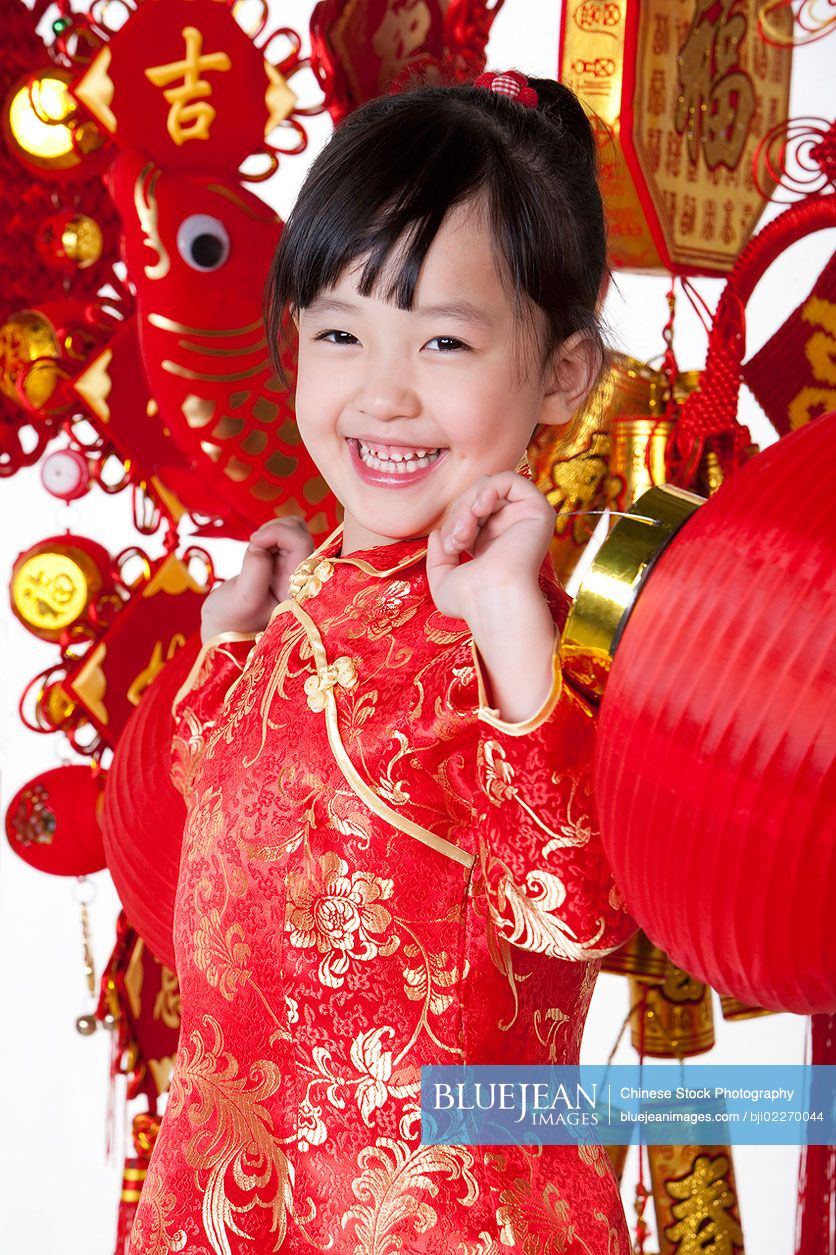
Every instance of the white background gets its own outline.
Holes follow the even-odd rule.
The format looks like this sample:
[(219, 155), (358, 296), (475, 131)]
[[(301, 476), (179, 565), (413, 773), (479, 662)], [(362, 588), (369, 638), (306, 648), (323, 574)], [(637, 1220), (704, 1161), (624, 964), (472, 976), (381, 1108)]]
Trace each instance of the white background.
[[(109, 1162), (104, 1155), (110, 1037), (101, 1029), (92, 1040), (78, 1037), (73, 1022), (87, 1007), (82, 971), (79, 914), (72, 882), (40, 875), (15, 858), (4, 841), (0, 850), (0, 1001), (3, 1011), (0, 1063), (3, 1120), (0, 1126), (0, 1250), (18, 1255), (109, 1255), (113, 1248), (125, 1129), (123, 1088), (117, 1084), (115, 1151)], [(0, 571), (5, 585), (16, 554), (39, 539), (70, 526), (116, 550), (135, 542), (127, 496), (108, 498), (93, 494), (67, 509), (43, 492), (36, 470), (0, 483)], [(40, 737), (23, 729), (16, 716), (17, 699), (28, 680), (54, 660), (55, 651), (26, 634), (3, 604), (0, 608), (0, 644), (3, 660), (0, 700), (0, 755), (3, 812), (19, 785), (60, 761), (59, 738)], [(792, 1255), (798, 1150), (791, 1148), (745, 1147), (734, 1150), (734, 1162), (747, 1252), (751, 1255)], [(557, 63), (558, 0), (506, 0), (489, 44), (489, 66), (554, 77)], [(808, 292), (833, 248), (831, 231), (796, 246), (766, 277), (748, 308), (750, 352), (758, 348)], [(645, 360), (660, 354), (666, 310), (664, 277), (619, 276), (606, 311), (613, 346)], [(786, 1014), (732, 1024), (721, 1019), (716, 1001), (717, 1046), (694, 1062), (803, 1062), (806, 1019)], [(791, 115), (833, 115), (832, 38), (796, 52)], [(625, 980), (603, 975), (596, 988), (583, 1046), (584, 1060), (602, 1062), (612, 1049), (628, 1007)], [(93, 878), (98, 895), (90, 911), (98, 971), (109, 956), (118, 904), (107, 872)], [(704, 363), (705, 337), (685, 303), (681, 301), (675, 346), (682, 369), (699, 368)], [(291, 158), (263, 192), (286, 217), (310, 157)], [(304, 33), (312, 4), (307, 0), (283, 4), (271, 0), (272, 16)], [(753, 401), (746, 394), (742, 416), (762, 446), (774, 438)], [(236, 570), (236, 547), (227, 542), (211, 546), (221, 575)], [(625, 1175), (624, 1198), (628, 1221), (632, 1220), (636, 1164), (634, 1149)], [(311, 157), (330, 130), (324, 119), (311, 122)], [(696, 283), (713, 309), (721, 283), (703, 280)], [(636, 1061), (626, 1033), (616, 1055), (616, 1062)], [(810, 489), (821, 482), (819, 471), (811, 468)]]

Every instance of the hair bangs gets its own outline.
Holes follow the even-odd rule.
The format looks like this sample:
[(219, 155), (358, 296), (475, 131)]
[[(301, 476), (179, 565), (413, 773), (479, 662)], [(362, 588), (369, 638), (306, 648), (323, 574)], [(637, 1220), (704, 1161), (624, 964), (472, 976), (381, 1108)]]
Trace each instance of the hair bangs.
[(332, 160), (314, 163), (284, 229), (268, 281), (266, 299), (268, 336), (275, 363), (286, 311), (309, 307), (321, 293), (335, 285), (348, 268), (364, 261), (357, 288), (365, 296), (379, 289), (383, 298), (407, 310), (412, 307), (421, 267), (449, 209), (482, 192), (486, 179), (481, 147), (469, 133), (475, 121), (466, 116), (467, 126), (448, 124), (439, 135), (437, 111), (429, 105), (424, 119), (414, 119), (407, 144), (389, 118), (406, 99), (393, 96), (377, 101), (378, 117), (358, 128), (352, 115), (334, 132)]
[(311, 305), (321, 293), (336, 285), (348, 269), (359, 269), (357, 288), (364, 297), (376, 293), (401, 308), (412, 309), (422, 266), (447, 213), (464, 202), (477, 202), (486, 216), (495, 245), (495, 261), (506, 281), (521, 325), (545, 315), (544, 354), (578, 330), (602, 344), (598, 308), (602, 279), (606, 271), (606, 228), (598, 183), (595, 137), (579, 102), (563, 84), (530, 79), (541, 101), (535, 111), (475, 85), (422, 87), (369, 101), (347, 116), (312, 165), (281, 238), (268, 282), (266, 312), (270, 352), (281, 374), (281, 346), (288, 313)]

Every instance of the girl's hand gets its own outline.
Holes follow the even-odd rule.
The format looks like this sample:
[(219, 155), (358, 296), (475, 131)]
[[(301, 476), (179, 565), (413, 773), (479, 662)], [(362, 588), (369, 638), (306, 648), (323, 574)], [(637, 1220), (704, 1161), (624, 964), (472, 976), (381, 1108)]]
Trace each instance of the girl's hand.
[(225, 632), (256, 633), (264, 629), (275, 606), (287, 597), (290, 578), (296, 568), (316, 547), (304, 519), (299, 516), (281, 516), (266, 523), (253, 533), (244, 555), (241, 572), (217, 587), (204, 601), (202, 612), (201, 638), (204, 643), (210, 638)]
[[(538, 581), (540, 567), (554, 531), (556, 513), (546, 498), (531, 481), (511, 470), (481, 477), (454, 501), (440, 527), (429, 534), (426, 566), (431, 595), (441, 613), (467, 621), (475, 633), (482, 618), (493, 619), (495, 611), (510, 610), (509, 599), (543, 600)], [(460, 555), (467, 550), (473, 560), (461, 564)]]

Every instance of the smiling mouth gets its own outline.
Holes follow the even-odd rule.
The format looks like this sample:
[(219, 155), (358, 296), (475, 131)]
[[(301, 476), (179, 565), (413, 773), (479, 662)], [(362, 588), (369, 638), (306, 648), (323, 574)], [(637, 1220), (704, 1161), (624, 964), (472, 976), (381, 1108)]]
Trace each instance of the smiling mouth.
[(354, 444), (363, 463), (370, 468), (396, 474), (408, 475), (435, 462), (446, 450), (442, 448), (429, 448), (393, 445), (369, 444), (357, 438), (347, 438), (350, 443)]

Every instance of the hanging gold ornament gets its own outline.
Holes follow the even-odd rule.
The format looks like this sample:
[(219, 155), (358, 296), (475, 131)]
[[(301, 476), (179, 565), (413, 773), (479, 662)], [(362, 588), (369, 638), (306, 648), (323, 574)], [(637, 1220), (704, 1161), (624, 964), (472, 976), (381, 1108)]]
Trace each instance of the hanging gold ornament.
[(731, 995), (720, 994), (720, 1001), (723, 1018), (728, 1021), (735, 1021), (776, 1014), (772, 1011), (764, 1008), (745, 1005)]
[(664, 413), (669, 384), (662, 373), (627, 355), (614, 352), (609, 355), (608, 365), (595, 389), (565, 427), (539, 426), (527, 450), (533, 478), (558, 513), (551, 551), (557, 575), (565, 584), (574, 569), (595, 527), (595, 521), (582, 512), (601, 510), (612, 504), (609, 465), (611, 453), (611, 429), (614, 417), (627, 415), (660, 416)]
[[(648, 1153), (660, 1255), (681, 1255), (685, 1252), (702, 1252), (710, 1250), (715, 1255), (743, 1255), (744, 1248), (734, 1174), (731, 1148), (727, 1146), (666, 1146), (650, 1145)], [(699, 1110), (706, 1111), (704, 1104)]]
[(49, 67), (29, 75), (12, 89), (3, 111), (3, 127), (10, 149), (22, 163), (38, 172), (60, 174), (79, 166), (86, 156), (101, 147), (104, 137), (92, 121), (79, 121), (77, 104), (69, 92), (70, 72), (59, 67)]
[(22, 390), (28, 402), (35, 408), (41, 408), (51, 397), (58, 379), (58, 371), (50, 363), (58, 358), (61, 350), (54, 326), (39, 310), (24, 310), (10, 317), (0, 328), (0, 391), (11, 400), (19, 403), (18, 385), (22, 375)]
[(619, 511), (628, 510), (645, 491), (664, 483), (666, 479), (665, 456), (666, 445), (674, 424), (671, 419), (620, 415), (613, 419), (611, 430), (611, 449), (609, 466), (610, 484), (610, 496), (614, 504), (613, 508)]
[(638, 930), (626, 943), (606, 956), (603, 961), (601, 970), (615, 974), (628, 975), (640, 982), (650, 984), (662, 984), (667, 976), (668, 960), (664, 952), (653, 944), (642, 930)]
[(50, 264), (66, 270), (89, 268), (101, 258), (104, 243), (102, 230), (94, 219), (83, 213), (66, 211), (48, 218), (42, 225), (38, 233), (37, 244), (40, 252)]
[(23, 625), (35, 635), (44, 640), (58, 640), (63, 632), (87, 617), (90, 608), (103, 592), (111, 591), (112, 581), (109, 570), (110, 558), (103, 548), (86, 538), (69, 535), (65, 537), (53, 537), (38, 543), (20, 555), (13, 566), (10, 592), (12, 610)]
[(636, 1050), (653, 1057), (678, 1058), (705, 1052), (712, 1048), (715, 1040), (713, 1018), (712, 991), (710, 987), (695, 980), (668, 960), (666, 977), (661, 985), (650, 986), (630, 976), (631, 1042)]

